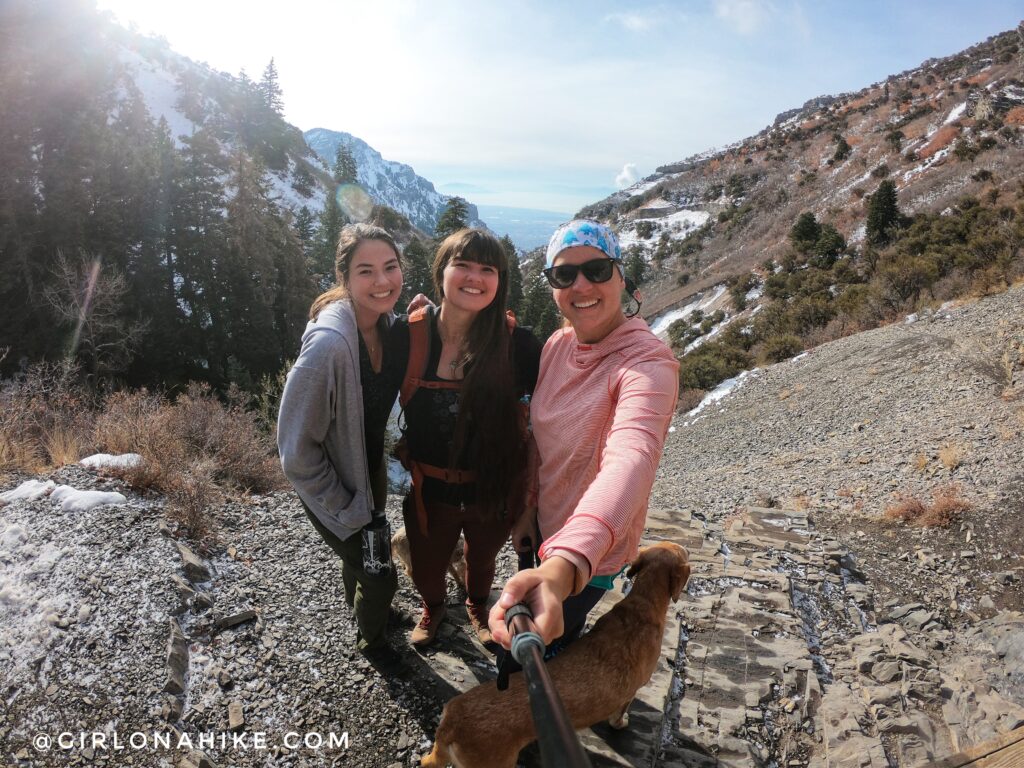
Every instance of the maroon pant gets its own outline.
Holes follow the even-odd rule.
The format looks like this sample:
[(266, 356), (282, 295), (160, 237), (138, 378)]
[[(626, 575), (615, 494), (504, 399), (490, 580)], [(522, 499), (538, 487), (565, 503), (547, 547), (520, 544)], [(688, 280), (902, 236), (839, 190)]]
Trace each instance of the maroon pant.
[(465, 538), (466, 586), (470, 600), (476, 604), (485, 604), (489, 596), (495, 572), (496, 556), (509, 537), (511, 525), (507, 520), (482, 519), (476, 506), (460, 507), (442, 504), (426, 504), (429, 534), (425, 535), (420, 531), (413, 500), (407, 497), (403, 506), (403, 515), (409, 544), (412, 569), (412, 579), (424, 602), (430, 607), (444, 603), (446, 595), (445, 573), (461, 532)]

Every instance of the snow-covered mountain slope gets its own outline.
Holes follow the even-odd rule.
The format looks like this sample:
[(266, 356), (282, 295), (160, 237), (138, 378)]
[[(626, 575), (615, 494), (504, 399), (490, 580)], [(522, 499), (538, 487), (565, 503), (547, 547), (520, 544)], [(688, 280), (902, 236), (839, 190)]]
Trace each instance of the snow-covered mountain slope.
[[(435, 190), (433, 183), (415, 173), (410, 165), (384, 159), (380, 153), (361, 139), (345, 132), (315, 128), (305, 132), (304, 136), (309, 147), (329, 166), (333, 164), (339, 146), (344, 145), (351, 151), (356, 163), (359, 184), (378, 202), (386, 205), (405, 215), (415, 226), (427, 232), (433, 232), (437, 221), (449, 198)], [(479, 224), (479, 216), (475, 205), (467, 202), (470, 224)]]
[[(178, 54), (157, 41), (126, 35), (119, 46), (117, 57), (125, 77), (131, 81), (141, 94), (147, 109), (154, 121), (165, 120), (176, 147), (184, 147), (184, 139), (194, 134), (202, 126), (182, 103), (184, 80), (190, 82), (200, 95), (204, 122), (208, 125), (223, 125), (220, 145), (223, 155), (228, 156), (236, 143), (229, 126), (225, 100), (237, 97), (242, 85), (238, 79)], [(313, 214), (324, 208), (327, 192), (326, 185), (316, 179), (317, 175), (326, 175), (326, 168), (298, 135), (286, 139), (285, 159), (280, 168), (268, 168), (266, 177), (280, 204), (296, 212), (305, 205)], [(281, 134), (299, 134), (297, 129), (280, 121)]]
[[(406, 216), (419, 229), (431, 233), (449, 198), (435, 190), (434, 185), (405, 164), (384, 159), (379, 152), (361, 139), (344, 132), (316, 128), (301, 135), (298, 129), (281, 121), (286, 160), (277, 168), (268, 168), (267, 176), (279, 203), (295, 211), (304, 206), (315, 214), (323, 209), (330, 182), (330, 171), (339, 145), (344, 144), (350, 149), (356, 162), (359, 183), (375, 202), (388, 206)], [(118, 52), (118, 59), (125, 76), (140, 92), (153, 120), (165, 119), (177, 147), (204, 124), (222, 126), (220, 142), (225, 157), (231, 153), (234, 140), (226, 103), (236, 98), (244, 85), (241, 79), (212, 69), (174, 52), (162, 42), (126, 35)], [(476, 207), (468, 203), (470, 224), (481, 225)], [(185, 98), (186, 87), (196, 92)], [(191, 99), (193, 107), (184, 104)]]

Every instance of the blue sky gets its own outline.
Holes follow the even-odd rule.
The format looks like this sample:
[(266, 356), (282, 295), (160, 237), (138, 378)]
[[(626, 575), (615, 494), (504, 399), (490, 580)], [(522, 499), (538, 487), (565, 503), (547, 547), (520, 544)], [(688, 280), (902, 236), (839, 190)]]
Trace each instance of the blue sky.
[(273, 55), (284, 91), (286, 118), (301, 128), (325, 127), (356, 134), (389, 159), (408, 163), (446, 194), (462, 194), (473, 202), (571, 212), (666, 163), (749, 136), (770, 124), (776, 114), (821, 94), (855, 90), (933, 58), (951, 54), (1016, 25), (1024, 15), (1020, 1), (843, 2), (798, 0), (694, 0), (690, 2), (508, 2), (437, 0), (308, 1), (178, 0), (174, 3), (140, 3), (135, 0), (97, 0), (98, 5), (145, 32), (163, 34), (177, 51), (227, 72), (258, 76)]

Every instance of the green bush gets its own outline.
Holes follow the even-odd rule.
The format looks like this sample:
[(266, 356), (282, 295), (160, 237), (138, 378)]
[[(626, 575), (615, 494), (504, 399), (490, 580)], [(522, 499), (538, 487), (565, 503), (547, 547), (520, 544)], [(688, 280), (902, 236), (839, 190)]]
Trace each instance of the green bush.
[(790, 358), (803, 351), (804, 347), (803, 343), (798, 336), (791, 334), (784, 334), (765, 339), (763, 350), (763, 354), (767, 362), (776, 363)]
[(734, 376), (750, 367), (752, 361), (749, 354), (744, 349), (731, 345), (724, 339), (720, 341), (712, 341), (687, 354), (680, 362), (680, 384), (682, 388), (710, 390), (726, 379)]

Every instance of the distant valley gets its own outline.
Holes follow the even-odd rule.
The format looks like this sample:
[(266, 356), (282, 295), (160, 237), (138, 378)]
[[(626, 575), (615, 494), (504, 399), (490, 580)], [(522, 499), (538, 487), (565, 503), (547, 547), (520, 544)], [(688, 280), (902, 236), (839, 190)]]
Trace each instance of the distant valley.
[(502, 206), (494, 206), (477, 204), (480, 219), (499, 236), (508, 235), (519, 249), (528, 251), (546, 244), (551, 234), (558, 225), (572, 218), (572, 214), (533, 209)]

